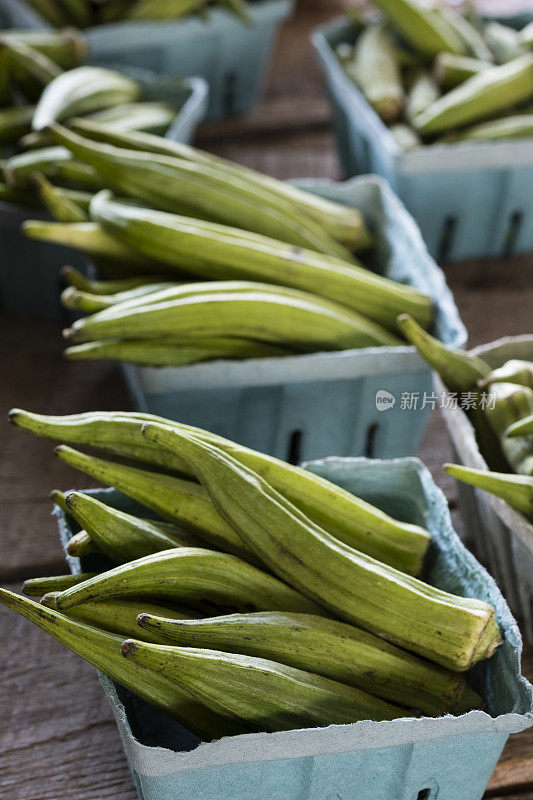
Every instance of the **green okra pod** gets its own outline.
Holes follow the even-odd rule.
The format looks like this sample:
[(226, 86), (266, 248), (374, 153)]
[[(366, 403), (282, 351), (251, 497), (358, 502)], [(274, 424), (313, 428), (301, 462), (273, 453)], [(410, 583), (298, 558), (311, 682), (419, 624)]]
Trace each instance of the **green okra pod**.
[(85, 114), (124, 103), (136, 102), (141, 96), (141, 89), (137, 82), (117, 71), (94, 66), (81, 66), (61, 74), (46, 87), (38, 103), (33, 120), (33, 130), (40, 131), (57, 121), (61, 121), (76, 115)]
[(430, 324), (433, 314), (432, 300), (415, 289), (398, 284), (355, 265), (324, 255), (301, 249), (296, 250), (284, 243), (256, 234), (251, 234), (222, 225), (124, 204), (113, 200), (108, 192), (100, 192), (91, 202), (91, 215), (105, 230), (124, 244), (161, 263), (191, 271), (211, 279), (249, 279), (281, 284), (312, 293), (347, 306), (394, 331), (398, 313), (411, 313), (425, 328)]
[(295, 353), (286, 347), (246, 340), (230, 339), (222, 339), (217, 337), (217, 339), (206, 339), (202, 342), (172, 343), (154, 340), (131, 340), (113, 339), (91, 342), (66, 348), (64, 352), (65, 357), (71, 360), (117, 360), (155, 367), (179, 367), (221, 359), (225, 360), (281, 357)]
[(374, 4), (408, 44), (416, 51), (427, 57), (433, 57), (443, 50), (461, 54), (467, 51), (464, 43), (454, 27), (433, 7), (421, 3), (416, 0), (374, 0)]
[(317, 604), (277, 578), (230, 554), (192, 547), (181, 547), (152, 554), (116, 567), (62, 592), (56, 598), (56, 605), (61, 611), (88, 601), (105, 601), (115, 598), (143, 597), (187, 604), (208, 613), (226, 613), (265, 610), (294, 611), (313, 614), (323, 611)]
[(350, 76), (357, 82), (370, 104), (381, 118), (387, 123), (393, 122), (401, 115), (405, 102), (405, 97), (391, 32), (387, 26), (381, 23), (372, 23), (367, 25), (356, 41), (353, 60), (346, 64), (345, 68)]
[(85, 59), (88, 53), (88, 43), (84, 35), (77, 29), (73, 27), (68, 27), (58, 31), (41, 29), (37, 30), (2, 30), (0, 34), (0, 42), (7, 44), (14, 42), (20, 43), (40, 52), (64, 69), (70, 69), (76, 66)]
[[(491, 62), (473, 58), (466, 56), (459, 56), (446, 52), (442, 52), (436, 58), (434, 64), (434, 73), (437, 83), (445, 89), (450, 89), (454, 88), (475, 75), (492, 66)], [(420, 113), (425, 110), (421, 108)]]
[(95, 573), (79, 573), (29, 579), (23, 582), (22, 592), (27, 595), (40, 597), (51, 592), (60, 592), (66, 589), (83, 582), (93, 577)]
[(44, 175), (37, 173), (33, 177), (34, 183), (36, 184), (40, 199), (44, 206), (57, 221), (68, 223), (76, 223), (88, 221), (88, 214), (76, 202), (72, 200), (62, 188), (54, 186)]
[(172, 525), (154, 520), (141, 519), (106, 505), (90, 495), (79, 492), (69, 492), (64, 499), (68, 511), (100, 550), (114, 562), (121, 563), (137, 559), (149, 554), (177, 547), (195, 547), (202, 543), (191, 534)]
[(502, 65), (490, 67), (478, 73), (444, 95), (413, 120), (414, 127), (423, 135), (434, 135), (450, 129), (467, 125), (495, 115), (530, 98), (533, 93), (533, 54), (528, 54)]
[(532, 413), (512, 424), (505, 430), (505, 436), (512, 437), (533, 435), (533, 413)]
[(143, 612), (138, 620), (144, 634), (132, 634), (143, 639), (147, 630), (159, 637), (163, 644), (205, 648), (269, 659), (350, 685), (391, 702), (417, 709), (426, 714), (460, 713), (480, 706), (481, 700), (466, 684), (463, 676), (432, 664), (388, 643), (376, 636), (353, 626), (313, 615), (266, 612), (240, 615), (236, 614), (205, 619), (185, 620), (155, 616), (149, 612)]
[[(340, 542), (307, 517), (256, 473), (215, 447), (172, 429), (171, 435), (184, 458), (208, 492), (217, 510), (239, 534), (248, 547), (278, 576), (344, 620), (377, 634), (391, 642), (455, 671), (466, 671), (479, 660), (490, 657), (501, 641), (494, 608), (484, 601), (452, 595), (398, 571)], [(142, 432), (150, 441), (159, 442), (160, 426), (147, 423)]]
[(163, 675), (191, 694), (213, 711), (231, 719), (244, 720), (260, 730), (274, 731), (348, 723), (364, 719), (384, 720), (404, 716), (405, 710), (355, 688), (346, 686), (335, 681), (265, 659), (204, 649), (155, 645), (135, 640), (128, 640), (122, 644), (122, 652), (127, 661)]
[[(12, 423), (39, 436), (71, 444), (92, 445), (112, 455), (124, 456), (146, 462), (167, 470), (191, 477), (191, 471), (172, 439), (166, 436), (165, 427), (176, 428), (217, 446), (227, 452), (241, 463), (257, 472), (308, 516), (343, 542), (403, 571), (416, 575), (420, 572), (430, 538), (429, 533), (419, 526), (397, 521), (377, 508), (318, 475), (197, 428), (172, 422), (163, 418), (137, 412), (91, 412), (84, 414), (54, 417), (13, 409), (9, 418)], [(159, 435), (166, 438), (162, 446), (148, 442), (141, 432), (144, 421), (163, 425)], [(150, 493), (135, 496), (146, 505)], [(164, 505), (154, 509), (160, 514)], [(125, 494), (133, 489), (130, 482), (128, 489)], [(237, 536), (233, 544), (238, 544)]]
[(223, 718), (196, 701), (189, 693), (162, 676), (139, 668), (122, 657), (120, 650), (123, 637), (77, 621), (62, 614), (4, 589), (0, 589), (0, 603), (24, 616), (54, 638), (108, 676), (180, 722), (201, 738), (207, 740), (248, 732), (250, 728)]
[(447, 473), (458, 480), (488, 492), (501, 498), (509, 504), (529, 517), (533, 519), (533, 477), (524, 475), (514, 475), (470, 468), (455, 464), (445, 464), (444, 468)]
[(55, 450), (60, 460), (113, 487), (146, 506), (168, 521), (175, 522), (214, 547), (237, 554), (245, 558), (252, 558), (249, 549), (244, 546), (240, 537), (233, 529), (218, 513), (213, 506), (205, 490), (196, 483), (160, 473), (155, 473), (92, 457), (61, 445)]
[(187, 336), (193, 339), (240, 338), (267, 343), (302, 351), (330, 350), (399, 345), (401, 341), (381, 326), (340, 305), (335, 309), (306, 293), (291, 297), (269, 292), (252, 291), (246, 292), (222, 292), (192, 296), (157, 305), (150, 305), (150, 298), (146, 298), (146, 304), (127, 308), (119, 305), (87, 317), (76, 320), (65, 335), (74, 343), (111, 338), (140, 338), (160, 340), (167, 338), (187, 345)]
[[(168, 640), (156, 631), (140, 631), (137, 619), (141, 613), (145, 613), (164, 616), (175, 621), (186, 619), (194, 619), (194, 611), (160, 604), (150, 603), (145, 600), (109, 600), (102, 602), (90, 600), (82, 604), (75, 606), (61, 612), (70, 619), (107, 631), (124, 636), (134, 636), (153, 643), (167, 644)], [(56, 609), (56, 600), (60, 593), (54, 592), (46, 594), (41, 600), (41, 604), (49, 608)]]
[(319, 196), (289, 183), (285, 182), (193, 147), (186, 144), (141, 132), (119, 131), (108, 125), (99, 124), (83, 119), (76, 119), (71, 124), (72, 130), (90, 139), (130, 150), (138, 150), (168, 156), (209, 166), (229, 176), (233, 176), (253, 186), (264, 197), (268, 195), (273, 201), (285, 200), (314, 220), (335, 239), (341, 242), (352, 251), (367, 248), (372, 245), (372, 238), (365, 225), (364, 218), (359, 210)]
[(86, 531), (82, 530), (71, 537), (66, 547), (67, 553), (71, 556), (80, 558), (88, 554), (97, 553), (101, 554), (102, 552), (96, 543)]
[(56, 142), (68, 148), (75, 156), (97, 170), (109, 187), (119, 192), (143, 201), (156, 208), (173, 213), (185, 213), (256, 232), (298, 246), (305, 247), (350, 261), (351, 255), (347, 249), (334, 240), (316, 223), (304, 215), (281, 197), (272, 199), (235, 175), (228, 175), (210, 166), (189, 161), (95, 142), (55, 124), (50, 128)]
[(495, 369), (487, 376), (478, 382), (479, 388), (485, 388), (495, 383), (510, 383), (528, 387), (533, 390), (533, 361), (518, 359), (511, 359), (503, 364), (502, 366)]

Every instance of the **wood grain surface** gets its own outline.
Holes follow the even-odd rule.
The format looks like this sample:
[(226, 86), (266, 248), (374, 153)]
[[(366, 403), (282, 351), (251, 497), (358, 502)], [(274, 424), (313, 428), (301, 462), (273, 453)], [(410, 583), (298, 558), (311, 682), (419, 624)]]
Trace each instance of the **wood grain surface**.
[[(93, 669), (26, 621), (0, 607), (0, 798), (17, 800), (133, 800), (135, 796), (117, 730)], [(305, 0), (299, 4), (297, 16), (284, 27), (262, 103), (247, 117), (202, 127), (198, 139), (200, 146), (283, 179), (304, 176), (341, 178), (329, 116), (329, 106), (308, 40), (311, 29), (340, 10), (341, 3), (328, 0)], [(53, 443), (36, 439), (2, 422), (0, 426), (0, 583), (17, 592), (24, 577), (65, 572), (48, 494), (52, 488), (82, 488), (93, 484), (53, 458)], [(57, 324), (34, 319), (0, 316), (0, 415), (3, 420), (12, 406), (58, 414), (95, 409), (129, 409), (129, 401), (117, 369), (111, 364), (65, 362), (61, 355), (62, 343)], [(446, 273), (473, 345), (507, 335), (531, 332), (531, 309), (533, 305), (533, 265), (531, 257), (501, 261), (464, 263), (446, 267)], [(533, 732), (511, 737), (492, 778), (486, 796), (498, 800), (533, 800)], [(455, 508), (455, 487), (440, 467), (450, 456), (442, 420), (434, 413), (419, 453)], [(524, 673), (533, 679), (533, 650), (524, 657)], [(459, 529), (462, 521), (454, 510), (454, 522)]]

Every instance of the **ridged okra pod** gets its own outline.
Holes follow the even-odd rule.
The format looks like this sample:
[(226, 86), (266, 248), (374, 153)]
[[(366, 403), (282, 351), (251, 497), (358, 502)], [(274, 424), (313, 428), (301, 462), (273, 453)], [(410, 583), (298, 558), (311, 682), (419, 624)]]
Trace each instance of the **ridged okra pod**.
[(258, 342), (217, 338), (203, 341), (172, 344), (166, 341), (148, 340), (129, 340), (115, 339), (95, 341), (66, 348), (64, 354), (67, 359), (76, 360), (118, 360), (150, 366), (183, 366), (220, 359), (272, 358), (292, 354), (290, 350), (284, 347)]
[(39, 173), (35, 173), (34, 179), (41, 201), (44, 206), (57, 221), (68, 223), (76, 223), (88, 221), (88, 215), (76, 202), (72, 200), (64, 190), (59, 187), (54, 186), (46, 177)]
[(427, 57), (433, 57), (443, 50), (460, 54), (466, 52), (466, 47), (457, 32), (437, 10), (414, 0), (374, 0), (374, 4), (385, 16), (391, 24), (411, 46), (416, 51)]
[(533, 475), (533, 436), (512, 437), (510, 438), (505, 435), (506, 430), (514, 423), (533, 413), (533, 390), (528, 387), (510, 383), (497, 383), (490, 384), (489, 391), (489, 401), (486, 406), (485, 413), (491, 426), (500, 440), (502, 449), (512, 470), (523, 475)]
[[(163, 418), (137, 412), (97, 412), (59, 417), (41, 415), (14, 409), (10, 414), (10, 421), (36, 435), (72, 444), (91, 445), (112, 454), (141, 460), (169, 470), (191, 476), (190, 466), (180, 457), (179, 448), (162, 427), (159, 435), (165, 438), (164, 446), (148, 442), (141, 432), (143, 422), (151, 422), (177, 429), (214, 444), (259, 474), (307, 515), (341, 541), (405, 572), (419, 575), (430, 538), (429, 533), (420, 526), (397, 521), (382, 511), (331, 482), (308, 471), (197, 428), (172, 422)], [(128, 484), (123, 483), (128, 473), (121, 472), (121, 483), (118, 488), (146, 505), (160, 492), (148, 479), (149, 473), (138, 481), (132, 482), (136, 474), (130, 475)], [(169, 499), (153, 509), (161, 515), (172, 506)], [(148, 481), (148, 492), (138, 494), (138, 484), (142, 485)], [(97, 479), (107, 481), (103, 473), (93, 474)], [(170, 482), (171, 490), (178, 496), (177, 486)], [(107, 476), (111, 482), (117, 481), (118, 475)], [(234, 537), (233, 546), (238, 546), (238, 537)]]
[(216, 739), (224, 736), (248, 732), (249, 728), (221, 717), (214, 713), (173, 682), (159, 674), (141, 669), (121, 656), (121, 645), (123, 637), (71, 619), (55, 610), (46, 608), (39, 604), (0, 588), (0, 603), (25, 617), (61, 643), (118, 683), (167, 713), (204, 740)]
[(64, 69), (70, 69), (78, 65), (88, 55), (88, 44), (84, 35), (77, 28), (69, 27), (59, 31), (47, 30), (1, 30), (0, 41), (6, 44), (14, 42), (23, 44), (42, 53)]
[(469, 392), (473, 401), (467, 413), (475, 429), (478, 444), (485, 459), (491, 468), (497, 470), (506, 468), (507, 462), (499, 440), (487, 420), (481, 394), (477, 387), (477, 383), (491, 373), (491, 368), (484, 360), (461, 349), (454, 349), (447, 347), (423, 330), (409, 317), (402, 315), (399, 319), (399, 326), (405, 336), (417, 349), (419, 353), (439, 375), (449, 391), (455, 393)]
[(186, 345), (189, 336), (193, 339), (240, 338), (268, 343), (301, 351), (332, 350), (399, 345), (402, 341), (381, 326), (340, 305), (335, 309), (305, 292), (291, 298), (270, 292), (253, 291), (234, 293), (230, 291), (192, 296), (156, 305), (148, 297), (145, 305), (124, 308), (119, 306), (76, 320), (66, 334), (67, 338), (74, 343), (111, 338), (139, 338), (174, 341)]
[(233, 528), (221, 517), (213, 506), (206, 491), (196, 483), (160, 473), (154, 473), (86, 455), (67, 447), (61, 446), (56, 449), (56, 453), (62, 461), (111, 486), (151, 509), (168, 521), (175, 522), (197, 535), (211, 546), (217, 548), (250, 558), (250, 552)]
[(37, 131), (43, 130), (55, 122), (64, 120), (76, 115), (85, 114), (124, 103), (136, 102), (141, 96), (141, 89), (137, 82), (117, 71), (94, 66), (83, 66), (67, 71), (60, 75), (47, 86), (39, 100), (33, 121), (33, 129)]
[(265, 610), (294, 611), (313, 614), (322, 611), (317, 604), (277, 578), (232, 555), (199, 548), (189, 548), (183, 547), (152, 554), (116, 567), (62, 592), (56, 598), (57, 607), (61, 610), (82, 604), (87, 601), (105, 601), (116, 598), (146, 597), (156, 601), (160, 600), (183, 603), (208, 613), (226, 613)]
[(52, 592), (59, 592), (83, 582), (93, 577), (97, 573), (79, 573), (75, 574), (70, 574), (33, 578), (24, 581), (22, 589), (25, 595), (40, 597)]
[(505, 430), (505, 435), (512, 438), (519, 436), (533, 435), (533, 413), (532, 413), (512, 424)]
[(432, 300), (413, 288), (400, 285), (356, 265), (307, 250), (292, 248), (288, 245), (266, 237), (215, 224), (163, 212), (138, 208), (113, 200), (108, 192), (101, 192), (92, 199), (91, 215), (111, 234), (123, 243), (149, 257), (169, 266), (185, 269), (211, 279), (236, 279), (255, 280), (281, 284), (312, 293), (337, 302), (361, 313), (389, 329), (395, 330), (397, 314), (410, 313), (426, 328), (430, 323), (433, 315)]
[[(475, 75), (492, 66), (491, 62), (473, 58), (466, 56), (459, 56), (446, 52), (442, 52), (436, 58), (434, 64), (434, 74), (437, 82), (445, 89), (449, 89), (454, 88)], [(425, 110), (421, 109), (420, 113)]]
[(533, 114), (517, 114), (481, 123), (452, 134), (449, 134), (442, 138), (442, 141), (450, 142), (461, 141), (491, 141), (503, 139), (530, 138), (533, 134)]
[(154, 616), (149, 611), (139, 616), (139, 624), (144, 633), (136, 638), (144, 638), (145, 630), (159, 636), (163, 643), (171, 645), (206, 648), (270, 659), (350, 685), (394, 703), (419, 710), (426, 714), (462, 713), (480, 705), (480, 698), (468, 688), (462, 675), (451, 672), (408, 653), (359, 628), (319, 616), (270, 612), (187, 620)]
[(101, 175), (107, 186), (126, 196), (136, 198), (164, 211), (208, 219), (259, 233), (300, 247), (304, 247), (351, 261), (350, 251), (334, 240), (320, 226), (281, 197), (271, 198), (235, 175), (228, 175), (208, 165), (94, 142), (55, 124), (51, 129), (56, 142), (66, 147), (78, 158), (92, 167)]
[(444, 468), (447, 473), (458, 480), (488, 492), (503, 499), (509, 504), (529, 517), (533, 518), (533, 477), (524, 475), (514, 475), (503, 473), (498, 473), (466, 467), (454, 464), (445, 464)]
[(485, 388), (495, 383), (506, 383), (515, 384), (527, 387), (533, 390), (533, 361), (518, 359), (511, 359), (503, 364), (502, 366), (494, 369), (491, 373), (478, 383), (481, 388)]
[[(72, 444), (91, 445), (112, 454), (142, 460), (171, 471), (191, 476), (191, 469), (181, 456), (175, 441), (166, 436), (165, 427), (176, 428), (217, 446), (259, 474), (307, 515), (341, 541), (405, 572), (419, 575), (430, 538), (429, 533), (420, 526), (397, 521), (382, 511), (331, 482), (311, 472), (240, 445), (206, 431), (140, 412), (97, 412), (59, 417), (41, 415), (14, 409), (10, 414), (10, 422), (39, 436)], [(141, 432), (143, 422), (152, 422), (164, 426), (159, 433), (165, 446), (148, 442)], [(135, 498), (147, 505), (150, 497), (149, 492)], [(127, 494), (132, 490), (131, 481), (126, 490), (123, 481), (120, 488)], [(154, 509), (160, 514), (169, 503)], [(100, 472), (96, 477), (105, 480)]]
[(358, 209), (321, 197), (294, 185), (261, 173), (186, 144), (142, 132), (119, 131), (108, 125), (98, 124), (86, 119), (76, 119), (71, 124), (72, 130), (88, 138), (119, 147), (174, 157), (209, 166), (227, 175), (236, 177), (255, 187), (263, 197), (268, 195), (273, 200), (286, 200), (313, 219), (335, 239), (341, 242), (352, 251), (366, 248), (372, 244), (372, 238), (366, 227), (363, 216)]
[[(89, 601), (61, 612), (70, 619), (113, 633), (123, 636), (134, 636), (153, 643), (168, 644), (168, 639), (154, 630), (147, 630), (141, 631), (137, 621), (140, 614), (144, 613), (158, 615), (162, 615), (167, 619), (175, 621), (194, 618), (194, 611), (147, 602), (146, 600), (135, 599), (133, 600), (109, 600), (105, 602)], [(45, 595), (41, 600), (41, 604), (48, 608), (56, 609), (56, 601), (59, 593), (53, 592)]]
[[(242, 539), (275, 574), (343, 619), (381, 636), (391, 642), (457, 672), (468, 669), (479, 660), (490, 657), (501, 641), (494, 608), (484, 601), (452, 595), (398, 571), (341, 543), (322, 528), (314, 523), (258, 475), (219, 449), (172, 430), (182, 457), (189, 462), (196, 475), (205, 487), (218, 511), (239, 534)], [(157, 426), (145, 424), (143, 434), (153, 441), (158, 442), (159, 430)]]
[(67, 543), (66, 550), (69, 555), (80, 558), (86, 555), (94, 553), (102, 554), (101, 550), (93, 539), (89, 535), (86, 531), (82, 530), (72, 536)]
[(143, 519), (121, 511), (106, 505), (90, 495), (79, 492), (69, 492), (66, 496), (66, 504), (68, 511), (91, 538), (94, 543), (112, 560), (118, 563), (130, 561), (156, 552), (178, 547), (194, 547), (200, 544), (199, 540), (191, 534), (167, 523)]
[(260, 730), (275, 731), (306, 727), (316, 727), (354, 722), (365, 719), (384, 720), (404, 716), (404, 710), (353, 687), (269, 660), (211, 650), (154, 645), (134, 640), (127, 640), (122, 647), (122, 654), (132, 663), (171, 679), (214, 712), (232, 719), (243, 720)]
[(443, 96), (413, 120), (414, 127), (423, 135), (434, 135), (453, 128), (464, 126), (491, 116), (517, 105), (531, 97), (533, 90), (533, 54), (528, 54), (502, 65), (490, 67), (468, 79), (463, 83)]
[[(415, 75), (408, 92), (405, 113), (406, 118), (410, 122), (420, 113), (430, 106), (438, 98), (440, 93), (439, 88), (430, 72), (424, 69), (420, 69)], [(413, 131), (415, 137), (417, 133)]]
[(356, 42), (353, 59), (345, 67), (350, 75), (359, 85), (370, 104), (381, 118), (388, 123), (394, 122), (401, 114), (405, 101), (405, 97), (391, 32), (387, 26), (381, 23), (370, 23), (359, 36)]
[(98, 223), (90, 222), (69, 223), (63, 222), (53, 222), (37, 220), (27, 220), (23, 226), (24, 234), (30, 238), (53, 243), (80, 250), (90, 256), (114, 263), (127, 265), (132, 271), (137, 270), (158, 269), (154, 262), (122, 244), (115, 238), (107, 234)]

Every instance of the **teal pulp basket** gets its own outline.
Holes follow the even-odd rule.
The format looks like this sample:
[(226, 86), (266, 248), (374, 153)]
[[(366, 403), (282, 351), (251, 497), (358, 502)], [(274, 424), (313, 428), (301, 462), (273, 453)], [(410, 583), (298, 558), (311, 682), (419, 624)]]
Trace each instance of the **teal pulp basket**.
[[(426, 526), (433, 538), (432, 566), (426, 578), (431, 584), (456, 594), (482, 599), (494, 605), (504, 641), (491, 659), (478, 665), (469, 674), (469, 683), (486, 699), (486, 710), (438, 718), (410, 717), (384, 722), (363, 721), (347, 725), (273, 733), (249, 734), (203, 743), (170, 718), (103, 677), (99, 676), (116, 718), (131, 772), (141, 800), (340, 800), (480, 800), (508, 736), (530, 727), (533, 721), (533, 687), (520, 675), (521, 637), (507, 605), (492, 578), (461, 543), (453, 529), (445, 497), (433, 482), (429, 472), (416, 458), (387, 461), (329, 458), (306, 467), (401, 519)], [(126, 511), (146, 515), (147, 511), (113, 490), (98, 490), (89, 492), (106, 503)], [(106, 568), (92, 558), (68, 559), (73, 572)], [(61, 537), (64, 544), (76, 530), (69, 519), (56, 507)]]

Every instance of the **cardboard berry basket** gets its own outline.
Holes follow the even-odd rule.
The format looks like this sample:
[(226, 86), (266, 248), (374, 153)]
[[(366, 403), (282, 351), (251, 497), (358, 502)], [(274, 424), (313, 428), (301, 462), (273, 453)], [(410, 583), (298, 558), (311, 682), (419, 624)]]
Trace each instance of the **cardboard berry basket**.
[[(533, 643), (533, 524), (522, 514), (507, 504), (504, 500), (489, 493), (457, 481), (460, 509), (468, 534), (472, 539), (479, 557), (497, 581), (513, 611), (522, 622), (522, 629), (528, 641)], [(478, 448), (473, 427), (464, 411), (459, 408), (447, 407), (441, 410), (446, 424), (454, 457), (459, 464), (472, 468), (487, 470), (487, 465)], [(506, 338), (472, 350), (495, 368), (511, 359), (533, 360), (533, 335)], [(446, 392), (445, 387), (436, 375), (435, 386), (437, 392)]]
[(356, 34), (353, 24), (346, 18), (338, 18), (315, 30), (312, 39), (325, 79), (331, 103), (340, 159), (347, 176), (371, 172), (386, 178), (417, 222), (431, 254), (439, 260), (455, 260), (471, 257), (496, 257), (533, 251), (533, 210), (531, 188), (533, 177), (533, 139), (519, 139), (488, 142), (460, 142), (448, 144), (425, 145), (406, 151), (399, 146), (391, 132), (371, 107), (361, 91), (346, 74), (337, 57), (335, 48), (341, 43), (354, 41)]
[[(100, 679), (115, 716), (133, 779), (142, 800), (340, 800), (480, 800), (508, 736), (530, 727), (533, 722), (533, 688), (520, 673), (521, 637), (508, 607), (492, 578), (464, 547), (452, 527), (446, 500), (421, 462), (413, 457), (389, 461), (329, 458), (305, 466), (399, 518), (426, 526), (433, 538), (431, 565), (425, 578), (433, 585), (457, 594), (485, 600), (494, 606), (504, 641), (490, 660), (477, 664), (468, 681), (486, 700), (486, 710), (439, 718), (409, 717), (383, 722), (366, 721), (323, 728), (249, 734), (203, 743), (175, 722), (101, 675)], [(147, 511), (113, 490), (94, 490), (89, 493), (117, 508), (145, 516)], [(81, 561), (68, 557), (73, 573), (106, 567), (89, 556)], [(61, 537), (64, 545), (76, 530), (67, 517), (56, 507)]]
[[(201, 76), (209, 83), (210, 95), (207, 117), (213, 119), (246, 112), (255, 104), (262, 88), (278, 32), (283, 21), (291, 15), (294, 4), (293, 0), (250, 0), (248, 7), (251, 23), (245, 24), (226, 9), (219, 7), (212, 8), (206, 21), (195, 15), (175, 20), (118, 22), (100, 25), (84, 30), (90, 48), (88, 63), (101, 65), (112, 62), (123, 65), (141, 67), (162, 75)], [(5, 27), (48, 27), (44, 21), (21, 0), (0, 0), (0, 18), (3, 13)]]
[[(26, 238), (21, 230), (23, 223), (30, 219), (45, 219), (50, 218), (42, 210), (24, 207), (0, 201), (0, 308), (7, 313), (38, 315), (53, 319), (62, 319), (64, 312), (60, 304), (61, 280), (58, 272), (63, 264), (70, 264), (88, 275), (92, 270), (88, 259), (78, 251), (49, 243)], [(176, 116), (165, 136), (175, 141), (188, 142), (193, 138), (197, 126), (204, 117), (207, 105), (208, 89), (206, 82), (201, 78), (167, 78), (163, 81), (160, 76), (156, 82), (151, 72), (120, 68), (140, 81), (143, 86), (146, 99), (171, 103), (176, 109)]]

